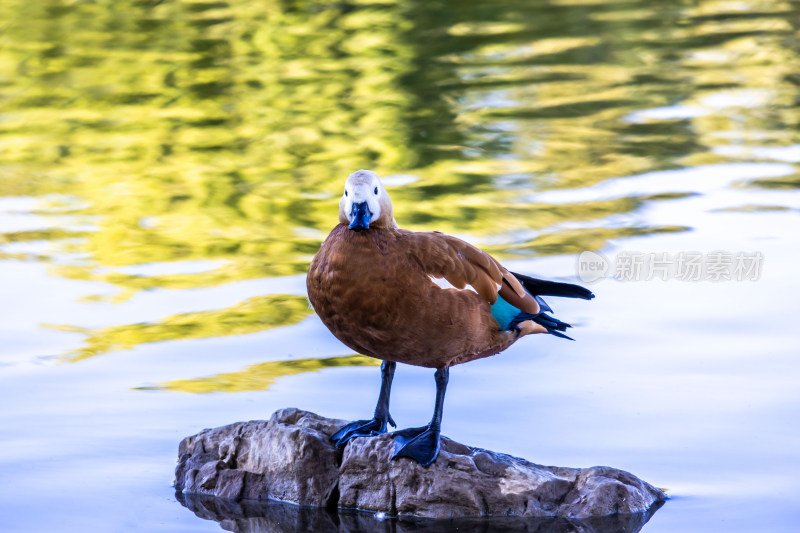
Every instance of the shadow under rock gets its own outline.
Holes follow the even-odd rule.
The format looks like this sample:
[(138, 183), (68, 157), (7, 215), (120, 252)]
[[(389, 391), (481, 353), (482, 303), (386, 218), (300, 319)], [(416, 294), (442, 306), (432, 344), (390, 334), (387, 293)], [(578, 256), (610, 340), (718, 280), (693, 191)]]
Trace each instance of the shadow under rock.
[(335, 533), (377, 532), (384, 533), (402, 533), (416, 531), (435, 533), (447, 533), (458, 530), (482, 533), (637, 533), (663, 504), (659, 502), (643, 513), (609, 515), (578, 520), (561, 517), (527, 518), (511, 517), (435, 519), (401, 518), (388, 517), (379, 520), (374, 513), (353, 511), (332, 512), (318, 507), (304, 507), (276, 501), (227, 500), (209, 496), (177, 492), (176, 497), (179, 502), (201, 518), (218, 522), (222, 529), (236, 533), (283, 533), (296, 532)]

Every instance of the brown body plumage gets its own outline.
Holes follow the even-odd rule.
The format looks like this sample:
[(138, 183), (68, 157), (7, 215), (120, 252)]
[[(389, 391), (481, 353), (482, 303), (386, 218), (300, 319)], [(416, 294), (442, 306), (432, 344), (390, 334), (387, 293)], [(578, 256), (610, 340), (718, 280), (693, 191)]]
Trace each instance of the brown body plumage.
[[(496, 300), (499, 286), (506, 292), (514, 292), (510, 282), (516, 286), (520, 298), (528, 300), (529, 311), (538, 312), (538, 304), (524, 290), (517, 280), (491, 257), (461, 240), (434, 232), (417, 233), (395, 228), (375, 228), (355, 233), (341, 223), (334, 228), (311, 263), (307, 280), (310, 301), (323, 322), (337, 338), (356, 351), (380, 359), (433, 368), (442, 368), (496, 354), (509, 346), (520, 337), (520, 331), (503, 331), (492, 316), (490, 304)], [(430, 278), (443, 278), (455, 287), (473, 286), (475, 291), (441, 287)]]
[(570, 326), (544, 313), (550, 310), (539, 294), (592, 298), (591, 292), (574, 285), (550, 282), (510, 273), (492, 257), (462, 240), (436, 232), (411, 232), (397, 227), (388, 195), (374, 172), (361, 170), (348, 177), (339, 210), (339, 221), (311, 262), (307, 278), (308, 299), (323, 322), (337, 338), (357, 352), (383, 360), (381, 390), (373, 419), (356, 421), (346, 425), (330, 438), (339, 446), (344, 446), (350, 438), (383, 433), (393, 421), (389, 413), (390, 388), (397, 362), (437, 369), (435, 375), (437, 393), (433, 419), (428, 426), (394, 432), (396, 448), (393, 458), (408, 457), (427, 467), (438, 455), (441, 417), (450, 366), (499, 353), (521, 337), (531, 333), (548, 333), (567, 338), (562, 332)]

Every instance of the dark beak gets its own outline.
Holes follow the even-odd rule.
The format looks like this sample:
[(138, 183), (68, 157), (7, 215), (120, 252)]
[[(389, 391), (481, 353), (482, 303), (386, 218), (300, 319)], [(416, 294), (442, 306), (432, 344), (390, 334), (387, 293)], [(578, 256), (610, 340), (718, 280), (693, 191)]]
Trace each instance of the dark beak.
[(371, 217), (371, 213), (366, 202), (359, 203), (353, 203), (351, 213), (352, 221), (349, 226), (349, 229), (356, 231), (365, 230), (369, 228)]

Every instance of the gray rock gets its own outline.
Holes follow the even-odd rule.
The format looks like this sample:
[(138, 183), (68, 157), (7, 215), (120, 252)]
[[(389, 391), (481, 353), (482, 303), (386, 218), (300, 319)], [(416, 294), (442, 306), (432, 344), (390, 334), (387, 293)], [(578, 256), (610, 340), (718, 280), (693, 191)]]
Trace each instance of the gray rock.
[(328, 437), (346, 422), (322, 417), (313, 413), (294, 409), (283, 409), (274, 413), (269, 421), (240, 422), (217, 428), (204, 430), (196, 435), (183, 439), (179, 447), (179, 463), (176, 469), (176, 487), (187, 493), (213, 495), (221, 498), (254, 500), (271, 499), (307, 505), (327, 505), (337, 485), (339, 454)]
[(503, 454), (463, 445), (443, 437), (441, 451), (436, 461), (427, 469), (408, 459), (390, 460), (395, 445), (390, 434), (352, 440), (341, 455), (329, 442), (329, 436), (346, 422), (295, 409), (281, 409), (267, 421), (242, 422), (203, 431), (180, 442), (179, 464), (176, 470), (176, 488), (186, 494), (210, 495), (231, 500), (257, 500), (274, 499), (298, 504), (383, 512), (393, 516), (455, 519), (466, 517), (551, 517), (582, 518), (642, 512), (665, 500), (664, 493), (629, 473), (609, 467), (595, 467), (583, 469), (543, 466)]

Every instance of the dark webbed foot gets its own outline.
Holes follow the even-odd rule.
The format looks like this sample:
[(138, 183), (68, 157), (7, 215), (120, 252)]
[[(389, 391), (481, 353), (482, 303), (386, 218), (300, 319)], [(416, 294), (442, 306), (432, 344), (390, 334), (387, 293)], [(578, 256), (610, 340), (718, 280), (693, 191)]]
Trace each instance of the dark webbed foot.
[(428, 426), (417, 428), (410, 428), (392, 433), (396, 443), (395, 452), (392, 458), (407, 457), (417, 461), (425, 468), (434, 462), (439, 452), (440, 446), (440, 431), (444, 398), (449, 377), (449, 367), (436, 370), (435, 377), (437, 392), (433, 418)]
[(352, 422), (339, 429), (330, 439), (338, 448), (344, 447), (349, 440), (355, 437), (365, 437), (374, 436), (386, 433), (387, 429), (387, 422), (396, 428), (395, 421), (387, 414), (387, 419), (381, 420), (374, 418), (370, 420), (361, 420)]
[(417, 428), (411, 428), (395, 432), (392, 435), (395, 441), (395, 452), (391, 459), (396, 459), (402, 457), (407, 457), (416, 461), (425, 468), (433, 463), (438, 455), (440, 447), (440, 430), (428, 426)]

